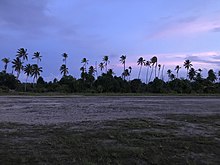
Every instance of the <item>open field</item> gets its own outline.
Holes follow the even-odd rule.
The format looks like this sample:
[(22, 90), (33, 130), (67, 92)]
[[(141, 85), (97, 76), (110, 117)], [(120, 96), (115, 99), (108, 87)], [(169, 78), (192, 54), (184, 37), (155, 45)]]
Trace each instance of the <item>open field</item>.
[(27, 96), (0, 96), (0, 164), (216, 164), (220, 164), (220, 97), (216, 96), (90, 96), (48, 97), (39, 96), (35, 97)]

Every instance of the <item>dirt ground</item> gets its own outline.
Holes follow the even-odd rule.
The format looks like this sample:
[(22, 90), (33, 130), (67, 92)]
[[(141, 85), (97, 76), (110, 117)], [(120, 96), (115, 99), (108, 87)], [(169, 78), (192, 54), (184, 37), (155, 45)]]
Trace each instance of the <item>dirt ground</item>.
[(46, 124), (71, 123), (86, 121), (101, 121), (131, 118), (152, 118), (163, 121), (168, 115), (181, 115), (188, 114), (199, 116), (216, 115), (220, 115), (220, 97), (203, 97), (169, 96), (131, 96), (83, 96), (61, 97), (46, 97), (12, 96), (6, 97), (1, 95), (0, 100), (0, 122), (12, 122), (28, 124)]
[(171, 164), (220, 164), (220, 97), (214, 96), (70, 96), (66, 97), (62, 96), (58, 97), (40, 96), (35, 97), (31, 96), (0, 96), (0, 164), (79, 164), (83, 162), (83, 164)]

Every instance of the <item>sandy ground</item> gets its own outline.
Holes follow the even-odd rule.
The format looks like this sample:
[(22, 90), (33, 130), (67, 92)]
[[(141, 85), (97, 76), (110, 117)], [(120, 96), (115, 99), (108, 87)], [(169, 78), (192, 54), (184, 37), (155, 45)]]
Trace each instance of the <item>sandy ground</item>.
[(220, 97), (208, 96), (158, 96), (83, 96), (61, 97), (40, 97), (18, 96), (0, 96), (0, 122), (12, 122), (28, 124), (49, 124), (72, 123), (87, 121), (95, 122), (96, 121), (104, 121), (129, 118), (149, 118), (162, 121), (167, 120), (167, 116), (172, 115), (187, 115), (206, 116), (210, 115), (215, 116), (215, 115), (220, 116)]

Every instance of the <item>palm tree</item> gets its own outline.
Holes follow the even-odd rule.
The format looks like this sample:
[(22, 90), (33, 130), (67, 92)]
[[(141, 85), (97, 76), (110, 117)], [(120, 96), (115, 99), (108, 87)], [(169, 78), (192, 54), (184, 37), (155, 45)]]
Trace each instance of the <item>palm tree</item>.
[[(156, 68), (157, 68), (157, 57), (155, 56), (151, 58), (151, 60), (150, 63), (152, 64), (152, 71), (151, 71), (151, 75), (150, 76), (149, 82), (150, 82), (153, 73), (154, 65), (155, 65), (155, 78), (156, 78)], [(155, 64), (156, 64), (156, 65)]]
[(7, 68), (8, 64), (10, 61), (10, 59), (8, 58), (3, 58), (2, 61), (5, 65), (4, 66), (4, 71), (7, 72)]
[(194, 65), (192, 65), (190, 60), (185, 60), (184, 64), (183, 65), (187, 70), (187, 78), (189, 75), (188, 76), (189, 73), (189, 69)]
[(86, 73), (86, 65), (88, 64), (88, 60), (85, 58), (83, 58), (81, 62), (82, 63), (83, 63), (84, 70)]
[(37, 81), (38, 76), (40, 76), (40, 74), (42, 71), (42, 67), (38, 67), (38, 65), (37, 64), (33, 64), (32, 67), (32, 71), (33, 69), (31, 77), (32, 75), (33, 77), (33, 83), (35, 79)]
[(104, 64), (106, 68), (106, 73), (108, 69), (107, 70), (107, 65), (110, 63), (109, 58), (108, 56), (104, 56), (103, 59)]
[(210, 69), (208, 72), (208, 75), (207, 80), (211, 81), (212, 83), (215, 82), (215, 81), (217, 78), (214, 71), (212, 70), (214, 69)]
[(60, 68), (61, 75), (62, 74), (64, 75), (62, 76), (66, 76), (69, 72), (68, 71), (68, 69), (64, 63)]
[(178, 74), (181, 67), (178, 65), (175, 67), (176, 72), (176, 76), (178, 79)]
[(149, 69), (151, 66), (150, 65), (150, 61), (146, 61), (145, 65), (147, 69), (146, 78), (146, 85), (148, 82), (148, 77)]
[(132, 69), (132, 67), (130, 65), (128, 69), (129, 69), (129, 82), (130, 80)]
[(19, 58), (22, 58), (22, 63), (24, 60), (28, 60), (28, 56), (27, 49), (21, 48), (19, 50), (18, 48), (17, 55), (15, 55)]
[(64, 59), (63, 60), (65, 63), (66, 66), (66, 60), (68, 56), (68, 54), (67, 53), (63, 53), (62, 56)]
[(96, 71), (94, 67), (92, 66), (90, 66), (89, 69), (88, 74), (94, 76), (94, 74)]
[(37, 61), (37, 66), (40, 60), (41, 62), (41, 58), (42, 56), (40, 54), (40, 52), (35, 52), (32, 58), (32, 59), (36, 59)]
[(25, 92), (26, 90), (26, 86), (28, 79), (29, 76), (32, 75), (33, 69), (32, 65), (28, 64), (24, 67), (24, 72), (27, 76), (26, 79), (25, 88)]
[(158, 64), (158, 79), (160, 75), (161, 65), (162, 64)]
[(190, 80), (194, 80), (196, 75), (196, 70), (193, 68), (192, 67), (189, 71), (189, 75), (188, 75)]
[(169, 80), (171, 80), (171, 76), (172, 72), (169, 68), (167, 71), (167, 72)]
[(13, 63), (12, 68), (14, 68), (14, 69), (17, 73), (17, 80), (19, 77), (20, 73), (23, 68), (23, 63), (20, 59), (18, 56), (17, 58), (12, 61), (12, 65)]
[[(124, 68), (123, 73), (125, 73), (125, 64), (126, 56), (124, 55), (123, 54), (120, 58), (120, 62), (123, 64)], [(125, 74), (123, 77), (124, 81), (125, 79)]]
[(145, 61), (143, 57), (140, 57), (137, 62), (138, 65), (140, 65), (140, 71), (139, 69), (138, 79), (140, 79), (140, 75), (141, 73), (142, 67), (145, 63)]
[(165, 64), (164, 66), (163, 64), (162, 71), (161, 79), (164, 80), (164, 72)]
[(220, 71), (218, 71), (219, 83), (220, 81)]
[(99, 65), (99, 67), (101, 71), (102, 72), (104, 68), (104, 63), (102, 61)]
[(125, 81), (125, 77), (126, 77), (130, 76), (129, 69), (125, 69), (125, 70), (122, 74), (124, 78)]

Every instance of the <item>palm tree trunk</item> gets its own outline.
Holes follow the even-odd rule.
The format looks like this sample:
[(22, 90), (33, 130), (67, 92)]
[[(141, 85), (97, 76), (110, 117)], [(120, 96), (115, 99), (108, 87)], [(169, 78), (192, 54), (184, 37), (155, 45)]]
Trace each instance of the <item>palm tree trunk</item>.
[(164, 70), (164, 66), (163, 64), (162, 71), (161, 79), (164, 81), (164, 78), (163, 74)]
[(150, 83), (150, 81), (152, 77), (154, 67), (152, 65), (152, 69), (148, 83), (149, 81)]
[(142, 65), (141, 64), (138, 76), (138, 79), (140, 79), (141, 69), (142, 69)]
[(148, 84), (148, 79), (149, 67), (147, 67), (147, 71), (146, 78), (146, 84)]
[(156, 77), (157, 68), (157, 64), (156, 62), (155, 69), (155, 79)]

